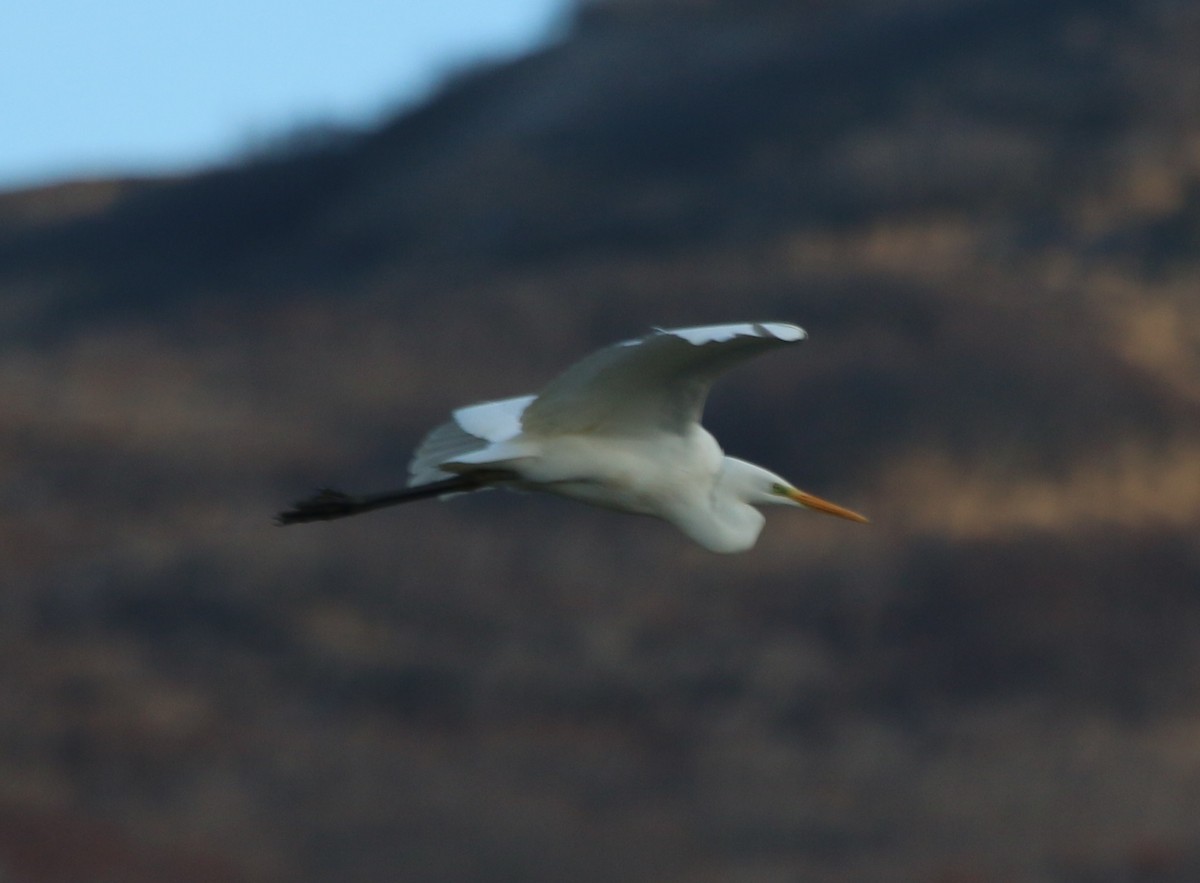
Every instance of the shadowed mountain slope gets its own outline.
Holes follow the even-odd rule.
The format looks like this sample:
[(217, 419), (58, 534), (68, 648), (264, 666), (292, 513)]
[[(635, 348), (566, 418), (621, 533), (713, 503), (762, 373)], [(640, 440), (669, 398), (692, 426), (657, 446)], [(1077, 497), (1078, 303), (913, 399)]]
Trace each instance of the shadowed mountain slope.
[[(979, 0), (829, 3), (616, 1), (585, 4), (561, 40), (521, 60), (462, 73), (428, 103), (370, 132), (298, 136), (274, 152), (185, 178), (79, 182), (0, 195), (0, 536), (5, 558), (0, 776), (0, 872), (22, 883), (129, 878), (190, 861), (199, 880), (901, 880), (1192, 881), (1200, 870), (1200, 595), (1200, 16), (1190, 2)], [(281, 531), (269, 519), (281, 505), (326, 482), (358, 491), (397, 484), (422, 433), (460, 403), (529, 392), (586, 351), (648, 328), (748, 319), (795, 320), (811, 332), (804, 347), (745, 366), (714, 389), (707, 422), (729, 450), (873, 516), (869, 529), (774, 512), (757, 550), (719, 559), (692, 547), (665, 526), (550, 500), (493, 494)], [(61, 829), (82, 845), (69, 862), (23, 846), (23, 831)], [(109, 852), (86, 846), (100, 830), (115, 832)]]

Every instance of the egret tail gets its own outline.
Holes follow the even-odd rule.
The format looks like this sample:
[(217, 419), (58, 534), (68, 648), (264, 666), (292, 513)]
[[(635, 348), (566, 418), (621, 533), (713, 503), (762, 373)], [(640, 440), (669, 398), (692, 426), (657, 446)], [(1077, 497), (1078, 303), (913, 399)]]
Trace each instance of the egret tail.
[(334, 519), (358, 514), (380, 508), (443, 495), (476, 491), (487, 485), (480, 476), (468, 473), (429, 483), (387, 492), (355, 496), (331, 489), (323, 489), (311, 497), (293, 504), (293, 508), (280, 512), (276, 518), (276, 523), (282, 525)]

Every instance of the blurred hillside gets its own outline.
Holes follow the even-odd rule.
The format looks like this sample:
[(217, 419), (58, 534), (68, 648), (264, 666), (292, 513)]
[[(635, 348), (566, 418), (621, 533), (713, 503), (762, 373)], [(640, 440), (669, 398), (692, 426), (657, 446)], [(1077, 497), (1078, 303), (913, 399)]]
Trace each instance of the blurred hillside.
[[(612, 0), (585, 4), (562, 41), (511, 64), (463, 73), (428, 104), (368, 134), (306, 132), (246, 162), (187, 178), (78, 182), (0, 195), (0, 540), (5, 568), (0, 620), (0, 879), (22, 883), (97, 881), (942, 881), (1191, 881), (1200, 878), (1200, 77), (1200, 7), (1185, 0), (860, 0), (839, 4), (774, 0)], [(320, 483), (361, 490), (396, 485), (422, 432), (459, 403), (528, 392), (588, 349), (659, 326), (777, 317), (806, 326), (810, 342), (739, 370), (714, 391), (707, 423), (729, 449), (874, 518), (869, 528), (777, 512), (749, 556), (712, 557), (661, 525), (556, 501), (496, 494), (282, 531), (270, 515)]]

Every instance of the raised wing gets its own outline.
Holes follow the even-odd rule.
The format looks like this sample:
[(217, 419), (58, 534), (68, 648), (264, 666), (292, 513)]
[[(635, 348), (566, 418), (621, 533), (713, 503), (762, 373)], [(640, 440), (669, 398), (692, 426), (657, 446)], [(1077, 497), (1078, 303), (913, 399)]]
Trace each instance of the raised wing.
[(507, 443), (520, 434), (522, 414), (534, 397), (523, 396), (514, 398), (468, 406), (454, 410), (451, 421), (437, 427), (428, 434), (418, 447), (409, 465), (409, 486), (417, 486), (445, 479), (453, 474), (440, 468), (445, 463), (459, 461), (464, 457), (478, 457)]
[(581, 360), (549, 383), (524, 411), (521, 424), (526, 432), (547, 435), (585, 432), (618, 435), (640, 435), (667, 432), (681, 434), (700, 418), (709, 387), (715, 378), (732, 366), (774, 348), (803, 340), (807, 334), (797, 326), (780, 323), (748, 323), (670, 330), (657, 330), (648, 336), (607, 347)]

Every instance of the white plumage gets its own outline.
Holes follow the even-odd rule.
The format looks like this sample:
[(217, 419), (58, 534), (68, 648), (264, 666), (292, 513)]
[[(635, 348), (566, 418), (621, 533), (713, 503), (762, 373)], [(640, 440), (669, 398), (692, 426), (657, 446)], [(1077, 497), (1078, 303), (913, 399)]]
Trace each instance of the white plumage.
[(807, 334), (797, 326), (780, 323), (746, 323), (660, 331), (601, 349), (568, 368), (536, 394), (462, 407), (424, 438), (410, 464), (407, 490), (356, 498), (328, 490), (280, 515), (281, 523), (334, 518), (414, 499), (505, 486), (553, 493), (609, 508), (658, 517), (672, 523), (698, 543), (715, 552), (741, 552), (753, 547), (765, 521), (757, 506), (777, 504), (801, 506), (856, 521), (866, 521), (861, 515), (799, 490), (764, 468), (724, 455), (717, 441), (699, 423), (709, 386), (722, 372), (755, 355), (804, 340)]

